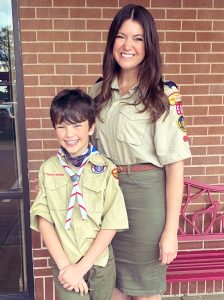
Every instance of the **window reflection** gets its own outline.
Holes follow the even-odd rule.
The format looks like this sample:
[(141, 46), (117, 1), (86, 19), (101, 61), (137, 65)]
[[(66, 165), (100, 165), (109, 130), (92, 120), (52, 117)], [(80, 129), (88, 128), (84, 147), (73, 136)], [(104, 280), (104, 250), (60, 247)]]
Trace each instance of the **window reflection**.
[(22, 228), (21, 217), (22, 213), (20, 207), (20, 201), (18, 200), (5, 199), (0, 201), (0, 293), (12, 292), (16, 292), (23, 291), (24, 287), (23, 272), (22, 237)]
[(19, 177), (20, 172), (19, 167), (19, 163), (18, 159), (19, 155), (17, 148), (18, 141), (16, 138), (16, 123), (17, 119), (16, 112), (16, 98), (15, 87), (16, 83), (14, 79), (15, 77), (14, 48), (12, 19), (11, 1), (0, 1), (0, 167), (4, 172), (4, 176), (0, 176), (0, 190), (6, 190), (20, 188)]

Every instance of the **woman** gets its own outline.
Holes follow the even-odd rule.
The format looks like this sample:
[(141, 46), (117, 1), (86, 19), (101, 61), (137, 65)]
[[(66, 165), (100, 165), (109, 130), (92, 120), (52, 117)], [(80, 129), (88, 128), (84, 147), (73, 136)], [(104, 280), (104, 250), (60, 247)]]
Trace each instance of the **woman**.
[(124, 194), (129, 220), (129, 230), (116, 235), (113, 245), (116, 262), (117, 274), (116, 288), (113, 294), (113, 300), (125, 300), (129, 299), (142, 300), (159, 300), (166, 287), (166, 266), (176, 257), (178, 245), (177, 238), (178, 222), (183, 190), (183, 160), (190, 157), (190, 153), (181, 104), (181, 98), (176, 86), (173, 82), (164, 83), (162, 80), (160, 55), (158, 37), (153, 17), (144, 7), (130, 4), (122, 8), (115, 17), (110, 27), (103, 62), (103, 78), (92, 87), (91, 95), (95, 97), (97, 116), (98, 115), (96, 140), (98, 149), (103, 152), (117, 164), (118, 168), (120, 185)]

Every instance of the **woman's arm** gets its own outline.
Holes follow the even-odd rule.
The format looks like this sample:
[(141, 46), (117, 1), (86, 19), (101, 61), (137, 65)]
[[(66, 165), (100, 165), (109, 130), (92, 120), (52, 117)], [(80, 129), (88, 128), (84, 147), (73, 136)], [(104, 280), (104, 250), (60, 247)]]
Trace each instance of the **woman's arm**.
[(179, 218), (182, 200), (183, 192), (183, 179), (184, 165), (183, 161), (177, 161), (179, 162), (172, 163), (165, 166), (166, 176), (166, 219), (165, 226), (160, 242), (160, 259), (162, 264), (168, 264), (175, 258), (177, 254), (178, 246), (177, 234), (179, 223)]

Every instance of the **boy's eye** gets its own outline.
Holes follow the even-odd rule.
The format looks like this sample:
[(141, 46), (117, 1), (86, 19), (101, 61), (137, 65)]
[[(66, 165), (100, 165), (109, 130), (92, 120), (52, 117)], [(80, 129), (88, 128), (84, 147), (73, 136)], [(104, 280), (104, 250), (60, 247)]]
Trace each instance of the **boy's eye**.
[(83, 126), (79, 123), (75, 124), (73, 124), (74, 129), (75, 128)]
[(62, 125), (56, 125), (56, 128), (64, 128), (64, 126)]

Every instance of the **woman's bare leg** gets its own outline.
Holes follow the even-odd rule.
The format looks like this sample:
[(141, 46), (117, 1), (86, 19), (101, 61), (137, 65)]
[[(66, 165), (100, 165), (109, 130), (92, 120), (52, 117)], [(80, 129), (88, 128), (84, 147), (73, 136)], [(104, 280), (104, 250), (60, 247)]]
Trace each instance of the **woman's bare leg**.
[(134, 300), (161, 300), (161, 295), (159, 294), (160, 295), (145, 296), (137, 296), (131, 298)]
[(111, 300), (128, 300), (132, 299), (128, 296), (124, 294), (119, 290), (116, 288), (114, 288)]

